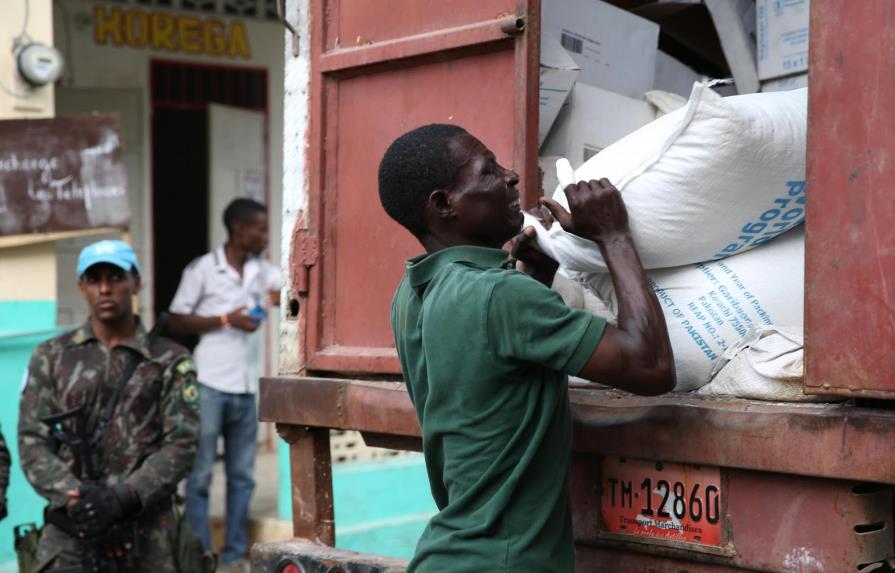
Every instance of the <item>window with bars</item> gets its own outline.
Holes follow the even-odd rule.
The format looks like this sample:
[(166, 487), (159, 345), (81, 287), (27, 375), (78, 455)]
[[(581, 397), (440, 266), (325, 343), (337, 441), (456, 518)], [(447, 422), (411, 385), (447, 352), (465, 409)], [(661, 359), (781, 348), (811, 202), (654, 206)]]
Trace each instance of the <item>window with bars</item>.
[(267, 71), (259, 68), (237, 68), (167, 61), (153, 61), (150, 68), (151, 99), (153, 107), (196, 108), (205, 108), (211, 102), (254, 110), (263, 111), (267, 109)]

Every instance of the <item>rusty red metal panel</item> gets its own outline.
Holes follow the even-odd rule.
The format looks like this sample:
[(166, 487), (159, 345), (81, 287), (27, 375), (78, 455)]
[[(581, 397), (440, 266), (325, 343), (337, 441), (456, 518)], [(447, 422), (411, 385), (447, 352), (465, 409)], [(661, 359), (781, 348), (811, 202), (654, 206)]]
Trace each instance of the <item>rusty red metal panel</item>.
[(827, 0), (811, 4), (810, 84), (806, 242), (806, 387), (808, 391), (858, 396), (895, 398), (895, 292), (888, 284), (895, 271), (895, 204), (892, 200), (892, 186), (895, 179), (895, 109), (890, 98), (895, 91), (895, 5), (885, 0)]
[(286, 566), (290, 564), (297, 566), (297, 570), (302, 573), (404, 573), (408, 562), (403, 560), (337, 549), (312, 542), (306, 539), (293, 539), (254, 544), (251, 549), (251, 572), (256, 573), (282, 573), (289, 570)]
[(439, 0), (341, 0), (327, 2), (329, 15), (334, 24), (327, 29), (326, 46), (329, 51), (339, 46), (345, 48), (441, 31), (446, 28), (458, 28), (504, 15), (514, 14), (513, 4), (504, 0), (482, 0), (458, 3)]
[[(574, 450), (582, 452), (821, 477), (895, 484), (895, 411), (860, 407), (843, 404), (781, 404), (677, 394), (655, 397), (638, 397), (619, 392), (575, 387), (570, 392), (574, 426)], [(262, 379), (260, 417), (264, 421), (352, 430), (417, 438), (420, 433), (415, 411), (402, 383), (283, 377)]]
[[(391, 298), (403, 271), (403, 261), (422, 250), (413, 237), (386, 216), (379, 205), (377, 189), (378, 163), (387, 146), (401, 133), (430, 122), (453, 123), (466, 127), (494, 150), (500, 160), (520, 172), (524, 182), (536, 182), (538, 37), (539, 0), (468, 0), (453, 3), (382, 0), (316, 0), (311, 3), (311, 103), (309, 165), (309, 232), (317, 238), (318, 260), (293, 269), (307, 328), (302, 329), (308, 370), (368, 374), (400, 374), (388, 321)], [(525, 198), (528, 205), (536, 200), (538, 188), (532, 184)]]
[(696, 562), (684, 559), (673, 559), (663, 556), (659, 556), (640, 553), (631, 550), (627, 551), (598, 547), (579, 545), (576, 549), (576, 571), (591, 573), (739, 573), (750, 570), (737, 567)]
[(582, 389), (571, 392), (574, 421), (574, 446), (576, 450), (685, 463), (714, 465), (813, 476), (895, 483), (895, 446), (891, 438), (895, 431), (895, 413), (889, 410), (860, 408), (844, 404), (783, 404), (731, 399), (721, 399), (682, 394), (672, 394), (651, 398), (638, 397), (618, 392), (602, 392)]
[(388, 382), (365, 382), (330, 379), (280, 377), (261, 379), (259, 420), (293, 425), (364, 431), (401, 436), (420, 437), (420, 430), (413, 406), (402, 383)]
[(289, 445), (289, 449), (293, 520), (293, 534), (297, 537), (309, 539), (331, 546), (335, 545), (334, 507), (332, 489), (330, 435), (328, 429), (281, 424), (277, 424), (277, 432)]
[[(600, 482), (599, 465), (594, 457), (577, 455), (573, 461), (571, 485), (575, 535), (579, 550), (579, 570), (636, 573), (750, 571), (777, 572), (802, 571), (858, 572), (872, 570), (871, 564), (877, 564), (893, 556), (892, 516), (892, 492), (890, 487), (731, 469), (726, 471), (723, 490), (725, 500), (723, 514), (728, 537), (723, 551), (695, 548), (686, 544), (664, 544), (648, 539), (637, 541), (623, 541), (605, 532), (600, 522), (601, 491), (593, 486)], [(595, 546), (615, 549), (609, 552), (589, 549)]]

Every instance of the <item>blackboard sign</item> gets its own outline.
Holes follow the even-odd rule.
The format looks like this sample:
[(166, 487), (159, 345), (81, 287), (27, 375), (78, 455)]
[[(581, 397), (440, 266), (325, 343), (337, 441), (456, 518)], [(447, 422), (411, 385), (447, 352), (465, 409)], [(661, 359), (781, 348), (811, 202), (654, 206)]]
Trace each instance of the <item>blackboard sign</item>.
[(131, 219), (117, 114), (86, 114), (34, 120), (0, 120), (0, 236), (80, 230), (104, 227), (127, 227)]

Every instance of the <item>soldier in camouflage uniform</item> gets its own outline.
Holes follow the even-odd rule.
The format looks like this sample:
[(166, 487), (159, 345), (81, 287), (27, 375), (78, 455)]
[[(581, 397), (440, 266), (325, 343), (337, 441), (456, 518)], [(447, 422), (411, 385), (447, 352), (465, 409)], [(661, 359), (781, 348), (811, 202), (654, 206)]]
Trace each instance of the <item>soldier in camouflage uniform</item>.
[[(76, 534), (88, 538), (114, 538), (117, 524), (136, 521), (137, 539), (127, 538), (114, 548), (136, 563), (119, 570), (170, 573), (193, 570), (174, 563), (176, 538), (171, 529), (176, 522), (172, 500), (177, 483), (187, 475), (195, 458), (199, 431), (198, 392), (195, 367), (186, 349), (161, 337), (149, 347), (146, 332), (133, 312), (130, 298), (140, 290), (139, 269), (134, 251), (122, 241), (102, 241), (85, 247), (78, 260), (79, 287), (90, 309), (90, 318), (79, 328), (43, 343), (33, 352), (21, 401), (18, 434), (21, 464), (26, 476), (38, 493), (49, 500), (49, 510), (64, 511), (74, 524)], [(124, 388), (101, 439), (101, 478), (98, 485), (82, 484), (73, 473), (74, 457), (69, 448), (58, 445), (40, 418), (86, 404), (87, 419), (94, 422), (116, 387), (129, 359), (140, 361)], [(38, 550), (38, 570), (81, 563), (76, 538), (50, 522), (44, 527)]]

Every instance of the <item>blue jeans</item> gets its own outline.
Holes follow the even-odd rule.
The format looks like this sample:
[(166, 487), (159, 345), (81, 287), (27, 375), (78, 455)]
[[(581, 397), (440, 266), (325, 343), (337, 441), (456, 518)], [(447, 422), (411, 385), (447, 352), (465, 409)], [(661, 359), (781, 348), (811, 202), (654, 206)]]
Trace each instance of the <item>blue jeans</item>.
[(223, 435), (225, 446), (226, 495), (226, 530), (225, 543), (221, 556), (222, 564), (227, 565), (244, 558), (248, 549), (248, 515), (251, 496), (254, 488), (254, 468), (256, 448), (257, 420), (255, 394), (233, 394), (221, 392), (200, 384), (200, 404), (201, 432), (196, 460), (186, 486), (186, 517), (207, 548), (211, 547), (208, 512), (209, 492), (219, 436)]

